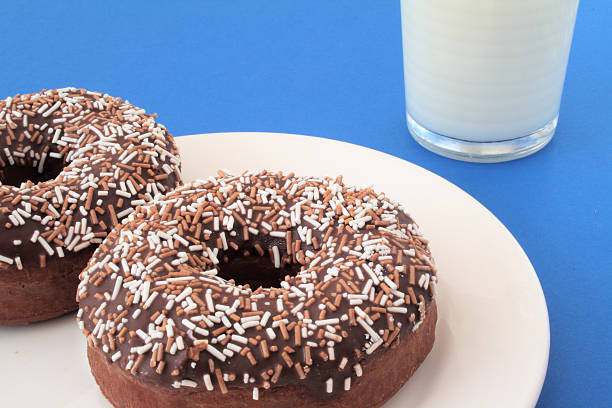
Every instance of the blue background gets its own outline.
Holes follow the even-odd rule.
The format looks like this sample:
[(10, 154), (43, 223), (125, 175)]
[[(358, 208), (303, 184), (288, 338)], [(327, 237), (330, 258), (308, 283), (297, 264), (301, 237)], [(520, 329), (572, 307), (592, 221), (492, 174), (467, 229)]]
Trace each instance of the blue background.
[(419, 147), (409, 136), (405, 123), (399, 1), (218, 1), (190, 2), (52, 2), (3, 2), (0, 17), (0, 97), (69, 85), (108, 92), (154, 112), (175, 135), (227, 131), (266, 131), (308, 134), (360, 144), (407, 159), (452, 181), (488, 207), (514, 234), (534, 264), (547, 298), (551, 327), (551, 350), (549, 368), (539, 404), (543, 407), (612, 406), (612, 318), (612, 158), (609, 135), (612, 106), (612, 8), (608, 0), (583, 1), (579, 12), (558, 131), (550, 145), (536, 155), (514, 162), (490, 165), (470, 164), (439, 157)]

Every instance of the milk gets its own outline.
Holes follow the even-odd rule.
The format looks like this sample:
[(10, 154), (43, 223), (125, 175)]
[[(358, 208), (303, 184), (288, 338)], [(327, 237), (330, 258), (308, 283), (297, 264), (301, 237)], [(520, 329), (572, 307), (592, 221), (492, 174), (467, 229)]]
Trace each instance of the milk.
[(473, 142), (486, 142), (507, 140), (529, 135), (557, 118), (559, 108), (578, 4), (578, 0), (401, 0), (406, 98), (407, 113), (421, 126), (440, 135)]

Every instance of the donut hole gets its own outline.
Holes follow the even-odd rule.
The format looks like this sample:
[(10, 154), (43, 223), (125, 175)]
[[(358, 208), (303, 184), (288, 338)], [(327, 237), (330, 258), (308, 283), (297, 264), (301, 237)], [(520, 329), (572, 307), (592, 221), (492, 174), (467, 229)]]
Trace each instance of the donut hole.
[(38, 168), (34, 166), (22, 165), (8, 165), (4, 167), (0, 167), (0, 182), (4, 185), (19, 186), (23, 183), (29, 181), (35, 184), (54, 179), (60, 174), (64, 166), (63, 160), (54, 158), (48, 158), (45, 162), (43, 167), (40, 172)]
[(255, 290), (260, 287), (265, 288), (281, 288), (280, 283), (285, 280), (285, 276), (295, 276), (300, 270), (300, 264), (287, 263), (277, 269), (268, 255), (259, 256), (255, 249), (246, 249), (246, 253), (237, 253), (227, 258), (227, 262), (223, 263), (220, 267), (219, 276), (227, 280), (233, 280), (236, 285), (248, 285), (251, 289)]

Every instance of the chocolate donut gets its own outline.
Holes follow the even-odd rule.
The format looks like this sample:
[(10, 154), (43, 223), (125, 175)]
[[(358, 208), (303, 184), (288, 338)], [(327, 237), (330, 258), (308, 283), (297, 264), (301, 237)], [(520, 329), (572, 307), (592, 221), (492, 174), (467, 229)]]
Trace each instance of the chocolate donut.
[(88, 356), (93, 373), (104, 395), (117, 407), (185, 406), (190, 407), (289, 407), (379, 406), (392, 396), (413, 373), (432, 348), (437, 314), (435, 303), (436, 273), (427, 243), (401, 205), (369, 188), (348, 187), (339, 179), (305, 177), (265, 172), (233, 176), (220, 171), (219, 176), (191, 183), (136, 209), (121, 226), (113, 230), (99, 247), (79, 278), (77, 322), (87, 338)]
[(77, 308), (74, 298), (79, 274), (86, 265), (92, 253), (108, 232), (139, 205), (175, 187), (180, 181), (180, 165), (174, 141), (165, 128), (154, 121), (154, 116), (118, 98), (74, 88), (64, 88), (32, 94), (19, 95), (0, 101), (0, 244), (0, 325), (25, 324), (58, 316)]

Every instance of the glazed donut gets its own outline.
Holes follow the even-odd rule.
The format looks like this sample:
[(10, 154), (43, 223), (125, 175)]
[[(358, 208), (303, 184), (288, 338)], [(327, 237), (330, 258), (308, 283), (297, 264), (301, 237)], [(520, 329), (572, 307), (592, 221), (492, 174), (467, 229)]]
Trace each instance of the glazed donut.
[(427, 242), (401, 205), (372, 190), (345, 186), (341, 179), (305, 177), (263, 171), (233, 176), (221, 171), (218, 177), (193, 182), (136, 209), (119, 228), (114, 229), (96, 251), (79, 278), (77, 322), (87, 338), (89, 363), (103, 393), (115, 407), (238, 407), (255, 406), (278, 407), (365, 407), (380, 406), (406, 382), (432, 349), (437, 315), (435, 303), (436, 273)]
[(74, 88), (65, 88), (32, 94), (19, 95), (0, 101), (0, 244), (0, 325), (25, 324), (58, 316), (77, 308), (74, 298), (79, 276), (94, 250), (108, 232), (139, 205), (175, 187), (180, 181), (180, 165), (174, 141), (165, 128), (154, 121), (154, 116), (118, 98)]

